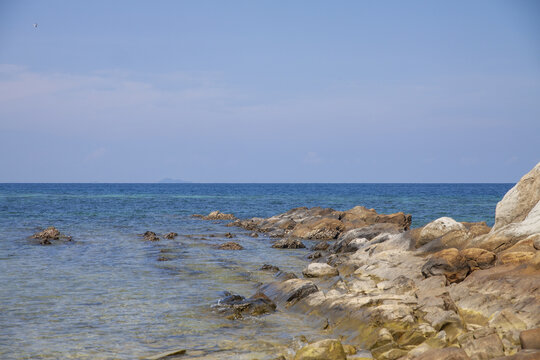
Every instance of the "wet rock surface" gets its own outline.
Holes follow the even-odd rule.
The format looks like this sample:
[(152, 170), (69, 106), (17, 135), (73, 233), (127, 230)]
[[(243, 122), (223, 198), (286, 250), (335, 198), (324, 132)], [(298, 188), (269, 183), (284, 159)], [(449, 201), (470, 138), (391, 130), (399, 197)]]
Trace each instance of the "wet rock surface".
[(143, 234), (142, 235), (143, 239), (149, 241), (159, 241), (160, 239), (155, 232), (149, 231), (147, 231)]
[(232, 320), (236, 319), (240, 319), (246, 316), (258, 316), (274, 312), (276, 309), (276, 304), (263, 293), (259, 292), (248, 298), (246, 298), (240, 295), (226, 292), (224, 297), (219, 300), (217, 304), (213, 306), (219, 313)]
[(41, 245), (50, 245), (54, 243), (52, 242), (58, 241), (62, 241), (67, 242), (72, 241), (72, 237), (60, 233), (60, 231), (53, 226), (51, 226), (42, 231), (38, 232), (31, 236), (32, 239), (37, 239)]
[(245, 248), (239, 244), (235, 242), (227, 242), (218, 246), (217, 248), (221, 250), (242, 250)]

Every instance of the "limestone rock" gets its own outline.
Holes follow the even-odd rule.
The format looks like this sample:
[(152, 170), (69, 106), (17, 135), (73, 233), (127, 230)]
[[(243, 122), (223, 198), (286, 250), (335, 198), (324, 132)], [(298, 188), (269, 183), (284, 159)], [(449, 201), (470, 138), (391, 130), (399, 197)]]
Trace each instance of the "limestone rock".
[(306, 346), (300, 349), (295, 355), (294, 360), (346, 360), (347, 358), (343, 347), (340, 341), (331, 339), (325, 339), (317, 342)]
[(419, 238), (417, 242), (417, 247), (421, 246), (452, 231), (465, 231), (466, 229), (464, 225), (458, 222), (451, 218), (447, 217), (442, 217), (435, 220), (423, 227), (420, 233)]
[(339, 275), (338, 270), (330, 265), (323, 263), (311, 263), (302, 271), (303, 275), (307, 277), (330, 277)]
[(540, 163), (538, 163), (529, 173), (525, 174), (515, 186), (507, 192), (501, 201), (497, 204), (495, 216), (495, 224), (492, 231), (496, 231), (509, 224), (523, 221), (540, 200)]

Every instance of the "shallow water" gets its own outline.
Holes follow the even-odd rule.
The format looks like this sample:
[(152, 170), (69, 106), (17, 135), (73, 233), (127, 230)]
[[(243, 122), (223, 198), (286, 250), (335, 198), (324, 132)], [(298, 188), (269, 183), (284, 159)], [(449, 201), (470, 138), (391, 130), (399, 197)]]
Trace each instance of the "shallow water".
[[(256, 270), (264, 263), (270, 263), (298, 274), (305, 263), (306, 250), (280, 250), (270, 248), (271, 240), (264, 237), (252, 238), (243, 230), (225, 227), (225, 222), (211, 222), (190, 218), (195, 213), (205, 214), (217, 209), (240, 217), (269, 216), (300, 206), (328, 206), (342, 211), (360, 204), (387, 213), (402, 211), (413, 214), (413, 226), (419, 226), (441, 216), (449, 216), (461, 221), (487, 221), (491, 226), (496, 203), (512, 185), (508, 184), (0, 184), (0, 331), (0, 359), (134, 359), (177, 348), (189, 349), (200, 358), (265, 359), (293, 350), (302, 334), (312, 340), (324, 335), (298, 315), (282, 310), (268, 316), (232, 321), (217, 315), (211, 307), (225, 290), (249, 296), (256, 292), (256, 283), (269, 281), (272, 275)], [(41, 247), (28, 238), (32, 233), (51, 225), (74, 237), (73, 243)], [(147, 230), (163, 233), (174, 231), (182, 235), (173, 240), (146, 242), (137, 235)], [(234, 240), (245, 246), (243, 251), (223, 251), (213, 246), (226, 241), (222, 234), (230, 231), (238, 235)], [(170, 261), (156, 261), (161, 256), (169, 257)]]

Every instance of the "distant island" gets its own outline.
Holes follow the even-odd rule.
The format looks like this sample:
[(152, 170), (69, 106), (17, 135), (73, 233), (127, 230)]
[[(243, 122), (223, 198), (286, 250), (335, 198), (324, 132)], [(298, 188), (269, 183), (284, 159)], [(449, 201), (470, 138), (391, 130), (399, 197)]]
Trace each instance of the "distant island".
[(180, 179), (165, 178), (157, 182), (160, 183), (192, 183), (189, 181), (187, 181)]

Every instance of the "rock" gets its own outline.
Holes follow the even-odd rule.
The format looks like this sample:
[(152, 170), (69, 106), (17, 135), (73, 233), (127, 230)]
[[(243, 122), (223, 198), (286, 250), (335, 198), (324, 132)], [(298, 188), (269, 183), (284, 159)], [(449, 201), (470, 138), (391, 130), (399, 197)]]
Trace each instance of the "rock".
[(174, 232), (170, 232), (162, 236), (166, 239), (173, 239), (178, 236), (178, 233)]
[(329, 248), (329, 252), (336, 254), (336, 253), (340, 253), (355, 252), (361, 248), (369, 244), (368, 239), (364, 238), (356, 238), (348, 240), (342, 239), (338, 240), (333, 244)]
[(53, 226), (51, 226), (42, 231), (35, 234), (31, 236), (31, 238), (36, 239), (38, 239), (41, 245), (48, 245), (52, 244), (51, 240), (55, 240), (72, 241), (72, 240), (71, 236), (67, 236), (60, 233), (60, 231)]
[(225, 237), (231, 239), (229, 238), (234, 238), (235, 236), (235, 235), (229, 232), (224, 235)]
[(495, 215), (495, 223), (493, 227), (493, 231), (497, 231), (507, 225), (514, 223), (522, 222), (529, 214), (533, 208), (537, 205), (540, 200), (540, 163), (538, 163), (529, 173), (525, 174), (515, 186), (507, 192), (501, 201), (497, 205)]
[(343, 222), (346, 230), (357, 228), (378, 223), (388, 223), (395, 224), (401, 230), (409, 230), (412, 221), (412, 218), (410, 214), (405, 214), (401, 212), (387, 215), (383, 214), (379, 214), (373, 209), (368, 209), (362, 206), (357, 206), (349, 210), (342, 212), (340, 220)]
[(311, 250), (316, 251), (323, 251), (327, 250), (330, 245), (329, 245), (327, 241), (321, 241), (319, 242), (311, 248)]
[(432, 255), (422, 268), (422, 273), (426, 278), (431, 276), (444, 275), (449, 283), (454, 283), (462, 281), (469, 273), (470, 269), (465, 257), (460, 254), (459, 250), (452, 248), (440, 251)]
[(263, 264), (259, 270), (266, 271), (274, 272), (278, 272), (280, 271), (279, 267), (273, 265), (267, 264)]
[(509, 356), (499, 357), (491, 359), (493, 360), (540, 360), (540, 351), (538, 350), (522, 350), (517, 353), (513, 355)]
[(258, 233), (254, 232), (253, 232), (249, 235), (254, 238), (258, 238), (259, 237)]
[(456, 312), (449, 310), (442, 310), (438, 308), (433, 308), (433, 311), (429, 311), (424, 317), (424, 318), (435, 330), (439, 331), (448, 324), (452, 324), (452, 323), (460, 325), (461, 324), (461, 320), (459, 316)]
[(307, 258), (312, 260), (321, 258), (323, 255), (321, 251), (317, 251), (313, 253), (312, 253), (307, 256)]
[(274, 248), (283, 248), (292, 249), (305, 248), (305, 246), (300, 240), (292, 238), (288, 238), (286, 239), (281, 239), (275, 242), (272, 246)]
[(521, 332), (519, 337), (523, 349), (536, 349), (540, 350), (540, 328), (536, 328), (534, 329), (526, 330)]
[(504, 351), (502, 342), (497, 334), (492, 334), (487, 336), (476, 338), (471, 339), (463, 343), (461, 347), (467, 354), (471, 360), (487, 360), (495, 357), (504, 355)]
[(470, 360), (469, 356), (466, 353), (463, 349), (452, 347), (441, 349), (435, 349), (429, 350), (423, 353), (419, 356), (414, 359), (416, 360)]
[(305, 298), (310, 295), (319, 291), (318, 287), (311, 281), (297, 278), (293, 278), (282, 282), (276, 282), (264, 285), (260, 288), (265, 294), (275, 301), (284, 303), (293, 304)]
[(223, 213), (219, 211), (212, 211), (206, 216), (197, 214), (193, 215), (192, 216), (192, 217), (201, 218), (205, 220), (235, 220), (236, 218), (233, 214), (229, 214)]
[(187, 350), (183, 349), (175, 349), (177, 350), (173, 350), (165, 352), (152, 356), (144, 358), (144, 360), (162, 360), (176, 356), (185, 355)]
[(456, 231), (466, 231), (466, 227), (462, 224), (449, 217), (442, 217), (429, 223), (423, 227), (416, 242), (416, 248), (420, 247), (426, 244), (431, 241), (441, 237), (451, 232)]
[(347, 358), (345, 351), (340, 341), (331, 339), (325, 339), (317, 342), (306, 346), (300, 349), (295, 355), (294, 360), (346, 360)]
[(317, 221), (299, 224), (294, 228), (291, 236), (305, 239), (320, 240), (329, 240), (337, 238), (339, 234), (343, 231), (344, 227), (343, 223), (337, 219), (329, 218), (324, 218)]
[(533, 252), (519, 252), (515, 251), (517, 252), (508, 252), (500, 255), (498, 261), (502, 264), (516, 264), (516, 265), (529, 262), (529, 261), (535, 257), (535, 253)]
[(143, 235), (143, 238), (148, 241), (158, 241), (160, 240), (158, 236), (157, 236), (155, 232), (150, 231), (146, 231)]
[(225, 250), (243, 250), (244, 248), (239, 244), (235, 242), (227, 242), (218, 246), (218, 249)]
[(356, 348), (354, 346), (346, 344), (342, 344), (344, 350), (346, 355), (355, 355), (357, 352)]
[(486, 269), (494, 265), (496, 257), (494, 253), (487, 250), (476, 248), (469, 248), (460, 251), (460, 253), (466, 260), (471, 271), (479, 269)]
[(323, 263), (310, 263), (302, 272), (305, 277), (327, 277), (338, 276), (339, 274), (337, 269), (327, 264)]
[(240, 295), (226, 292), (224, 297), (219, 300), (217, 304), (212, 307), (217, 310), (228, 318), (231, 319), (239, 319), (246, 315), (257, 316), (273, 312), (276, 310), (276, 304), (272, 301), (263, 293), (259, 292), (247, 299)]
[(275, 274), (275, 278), (281, 281), (285, 281), (291, 279), (295, 279), (299, 278), (293, 273), (291, 272), (287, 272), (279, 271)]

